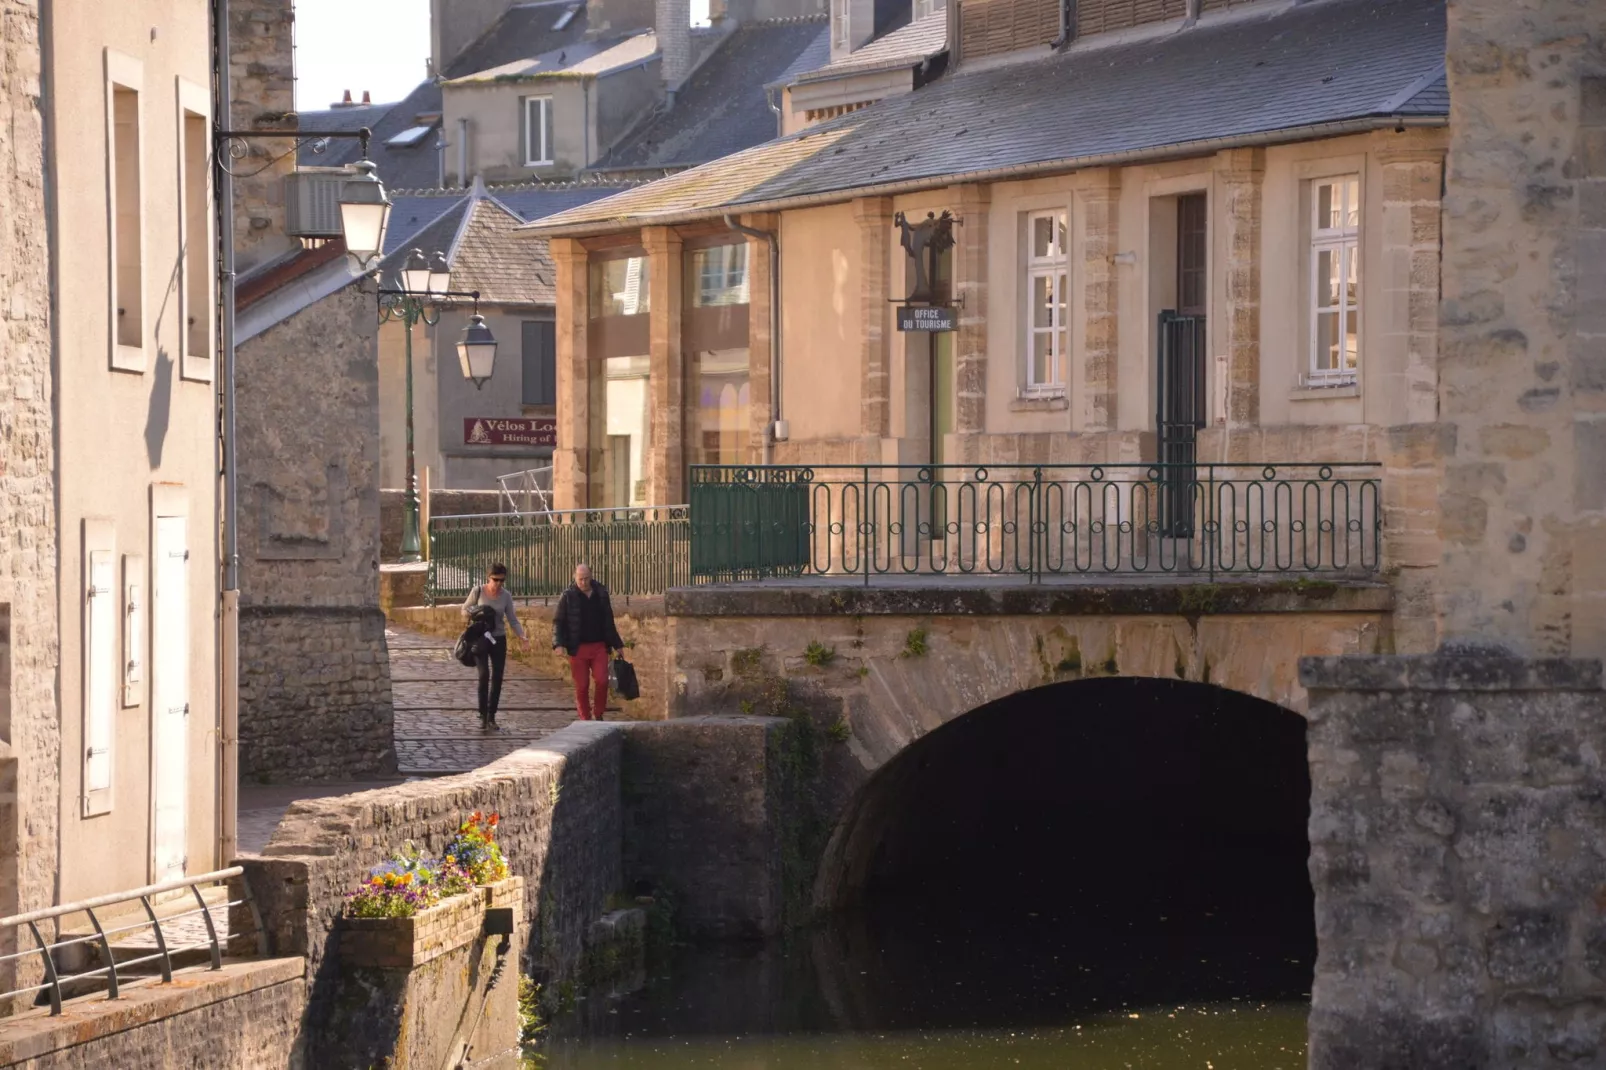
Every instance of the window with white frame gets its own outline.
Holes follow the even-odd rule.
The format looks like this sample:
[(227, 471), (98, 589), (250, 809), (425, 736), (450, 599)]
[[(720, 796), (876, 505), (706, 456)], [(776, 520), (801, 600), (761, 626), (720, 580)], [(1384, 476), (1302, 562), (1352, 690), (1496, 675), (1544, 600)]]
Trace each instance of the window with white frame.
[(1312, 209), (1311, 254), (1310, 356), (1306, 382), (1314, 386), (1343, 385), (1355, 381), (1359, 364), (1360, 269), (1359, 258), (1360, 184), (1358, 175), (1351, 175), (1315, 180), (1309, 185)]
[(942, 0), (915, 0), (913, 7), (913, 18), (917, 20), (925, 18), (944, 10)]
[(552, 97), (531, 97), (524, 99), (524, 123), (525, 165), (530, 167), (549, 165), (554, 162), (552, 152)]
[(1056, 396), (1065, 392), (1069, 329), (1068, 213), (1062, 209), (1028, 214), (1025, 229), (1025, 355), (1024, 394), (1035, 396)]

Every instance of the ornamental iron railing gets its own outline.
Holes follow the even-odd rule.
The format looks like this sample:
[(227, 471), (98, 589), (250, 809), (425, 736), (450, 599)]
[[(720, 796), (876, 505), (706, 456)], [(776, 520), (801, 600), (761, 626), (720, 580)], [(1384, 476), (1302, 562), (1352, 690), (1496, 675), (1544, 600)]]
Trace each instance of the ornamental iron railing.
[(1195, 464), (850, 466), (693, 466), (690, 481), (691, 578), (694, 584), (805, 576), (884, 577), (924, 575), (1018, 577), (1033, 582), (1052, 577), (1115, 574), (1235, 575), (1319, 573), (1364, 576), (1379, 571), (1382, 548), (1381, 470), (1374, 464)]
[(690, 582), (690, 524), (686, 505), (432, 517), (429, 524), (430, 556), (425, 593), (428, 604), (464, 599), (497, 562), (508, 567), (507, 589), (515, 598), (557, 596), (570, 584), (576, 564), (585, 562), (614, 595), (624, 597), (655, 595)]
[[(233, 867), (0, 919), (0, 932), (27, 929), (35, 947), (0, 956), (0, 969), (13, 970), (12, 964), (37, 959), (42, 967), (43, 982), (0, 993), (0, 1002), (19, 996), (47, 995), (52, 1015), (61, 1015), (64, 998), (104, 990), (108, 1000), (119, 999), (123, 983), (156, 971), (164, 983), (174, 980), (175, 958), (196, 950), (209, 952), (209, 969), (221, 970), (228, 932), (221, 933), (214, 912), (245, 904), (256, 917), (257, 909), (247, 890), (240, 899), (208, 904), (200, 887), (243, 875), (243, 867)], [(42, 923), (84, 914), (93, 932), (64, 931), (57, 939), (47, 941), (40, 928)], [(104, 925), (97, 911), (138, 901), (145, 916), (131, 923)], [(88, 948), (106, 965), (76, 972), (62, 972), (66, 957), (82, 946)], [(187, 891), (193, 894), (196, 906), (187, 910), (157, 914), (158, 899)], [(259, 916), (256, 920), (259, 954), (266, 954), (264, 931)], [(129, 949), (153, 948), (150, 954), (128, 956)]]

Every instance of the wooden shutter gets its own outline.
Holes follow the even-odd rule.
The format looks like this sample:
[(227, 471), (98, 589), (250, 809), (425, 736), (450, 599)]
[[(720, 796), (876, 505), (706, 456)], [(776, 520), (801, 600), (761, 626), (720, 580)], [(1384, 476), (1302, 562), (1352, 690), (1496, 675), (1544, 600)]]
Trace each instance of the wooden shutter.
[(525, 321), (522, 325), (522, 402), (526, 405), (555, 405), (555, 324), (551, 321)]
[(1080, 37), (1155, 22), (1186, 17), (1186, 0), (1076, 0), (1076, 35)]
[(963, 0), (960, 6), (961, 56), (971, 59), (1049, 44), (1058, 36), (1060, 27), (1060, 6), (1058, 0)]
[(84, 817), (111, 811), (113, 765), (120, 655), (117, 639), (117, 588), (114, 550), (108, 545), (96, 550), (91, 541), (110, 542), (109, 534), (97, 540), (86, 523), (86, 557), (83, 608), (84, 619), (83, 728)]

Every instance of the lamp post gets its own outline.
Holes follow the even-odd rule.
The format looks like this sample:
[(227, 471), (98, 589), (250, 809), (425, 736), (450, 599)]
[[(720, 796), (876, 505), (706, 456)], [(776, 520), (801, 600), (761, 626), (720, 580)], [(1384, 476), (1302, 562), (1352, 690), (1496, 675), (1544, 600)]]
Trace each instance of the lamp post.
[(437, 325), (442, 312), (451, 307), (456, 299), (473, 300), (475, 309), (457, 347), (464, 375), (479, 388), (491, 377), (497, 343), (478, 312), (479, 291), (457, 292), (450, 290), (450, 270), (443, 254), (437, 251), (431, 259), (415, 248), (398, 274), (399, 289), (379, 289), (379, 323), (399, 320), (405, 329), (405, 518), (401, 549), (402, 562), (421, 561), (420, 509), (415, 460), (413, 357), (413, 328), (421, 322), (430, 327)]

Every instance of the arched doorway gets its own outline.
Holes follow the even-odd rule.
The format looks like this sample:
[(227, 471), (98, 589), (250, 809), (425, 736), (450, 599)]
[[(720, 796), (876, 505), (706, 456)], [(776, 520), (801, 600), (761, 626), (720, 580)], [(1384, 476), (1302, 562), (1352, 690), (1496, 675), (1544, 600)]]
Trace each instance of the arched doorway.
[(1277, 1034), (1300, 1046), (1315, 954), (1313, 899), (1307, 870), (1309, 787), (1304, 720), (1280, 706), (1210, 685), (1150, 679), (1108, 678), (1051, 685), (993, 702), (927, 733), (879, 769), (850, 802), (825, 852), (816, 888), (818, 904), (855, 922), (831, 927), (836, 948), (816, 948), (817, 963), (851, 963), (857, 975), (825, 978), (839, 1014), (865, 1029), (923, 1028), (962, 1020), (981, 1028), (1056, 1024), (1113, 1015), (1222, 1013), (1239, 1005), (1280, 1015)]

